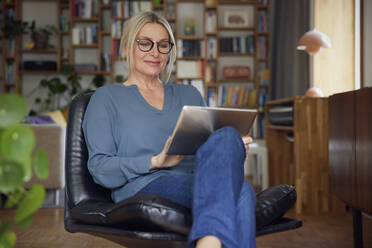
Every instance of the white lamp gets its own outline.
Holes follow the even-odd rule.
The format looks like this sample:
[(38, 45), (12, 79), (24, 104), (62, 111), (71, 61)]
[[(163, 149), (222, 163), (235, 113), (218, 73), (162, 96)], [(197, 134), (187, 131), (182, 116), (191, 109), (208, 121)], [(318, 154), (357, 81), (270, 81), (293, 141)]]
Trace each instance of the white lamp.
[[(314, 29), (305, 33), (300, 39), (297, 44), (297, 49), (300, 50), (305, 50), (309, 55), (313, 55), (320, 51), (323, 48), (331, 48), (332, 46), (330, 38), (325, 34)], [(318, 88), (314, 88), (313, 86), (313, 82), (311, 82), (311, 86), (307, 91), (304, 96), (312, 97), (323, 96), (323, 92)]]

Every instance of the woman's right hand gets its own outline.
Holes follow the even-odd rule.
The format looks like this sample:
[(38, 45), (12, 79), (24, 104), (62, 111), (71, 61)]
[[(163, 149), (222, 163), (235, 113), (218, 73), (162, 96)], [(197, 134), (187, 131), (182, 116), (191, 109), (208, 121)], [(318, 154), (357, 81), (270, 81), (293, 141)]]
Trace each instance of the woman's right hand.
[(167, 152), (172, 140), (171, 137), (169, 137), (166, 142), (164, 147), (161, 153), (152, 157), (151, 160), (150, 170), (152, 169), (156, 169), (172, 167), (176, 165), (181, 162), (184, 158), (184, 155), (168, 155)]

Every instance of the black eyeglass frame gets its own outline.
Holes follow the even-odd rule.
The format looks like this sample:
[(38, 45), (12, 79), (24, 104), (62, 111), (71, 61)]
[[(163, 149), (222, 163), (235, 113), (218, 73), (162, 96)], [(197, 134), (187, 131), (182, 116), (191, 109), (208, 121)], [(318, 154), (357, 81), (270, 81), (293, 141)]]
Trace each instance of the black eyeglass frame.
[[(170, 45), (169, 49), (167, 53), (161, 52), (159, 48), (159, 43), (161, 43), (161, 42), (157, 42), (151, 41), (153, 40), (145, 38), (143, 39), (135, 39), (135, 40), (137, 43), (138, 48), (143, 52), (148, 52), (152, 50), (154, 46), (155, 43), (157, 44), (157, 49), (159, 53), (164, 54), (169, 54), (171, 51), (174, 45), (172, 42), (168, 41), (169, 45)], [(150, 41), (151, 42), (151, 46), (150, 49), (146, 50), (141, 50), (139, 42), (142, 40)], [(165, 41), (161, 41), (163, 42)]]

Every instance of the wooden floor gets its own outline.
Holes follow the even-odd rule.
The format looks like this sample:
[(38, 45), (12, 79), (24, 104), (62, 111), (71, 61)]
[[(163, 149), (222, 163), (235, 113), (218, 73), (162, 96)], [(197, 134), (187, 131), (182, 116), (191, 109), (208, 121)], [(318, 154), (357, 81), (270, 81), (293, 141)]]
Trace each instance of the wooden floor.
[[(303, 220), (303, 227), (298, 229), (279, 233), (262, 236), (257, 238), (257, 247), (261, 248), (348, 248), (353, 247), (352, 230), (352, 218), (350, 214), (342, 214), (344, 215), (331, 216), (327, 215), (314, 217), (308, 216), (296, 216)], [(63, 209), (41, 209), (36, 215), (31, 227), (23, 231), (17, 231), (17, 248), (81, 248), (85, 247), (94, 248), (110, 247), (115, 248), (122, 247), (118, 245), (106, 240), (83, 234), (71, 234), (65, 231), (63, 225)], [(363, 216), (364, 242), (364, 248), (372, 248), (372, 219)], [(0, 210), (0, 219), (12, 215), (14, 211), (4, 210)], [(290, 213), (286, 215), (290, 217), (296, 217)]]

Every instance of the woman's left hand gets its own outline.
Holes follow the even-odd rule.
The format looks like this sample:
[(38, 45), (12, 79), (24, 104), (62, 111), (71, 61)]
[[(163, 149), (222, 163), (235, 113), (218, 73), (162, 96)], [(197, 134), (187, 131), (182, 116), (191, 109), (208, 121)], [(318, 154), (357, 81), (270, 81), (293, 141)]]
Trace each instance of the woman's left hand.
[(249, 144), (253, 142), (253, 139), (249, 136), (243, 136), (242, 138), (245, 148), (246, 152), (246, 156), (245, 159), (247, 159), (248, 158)]

